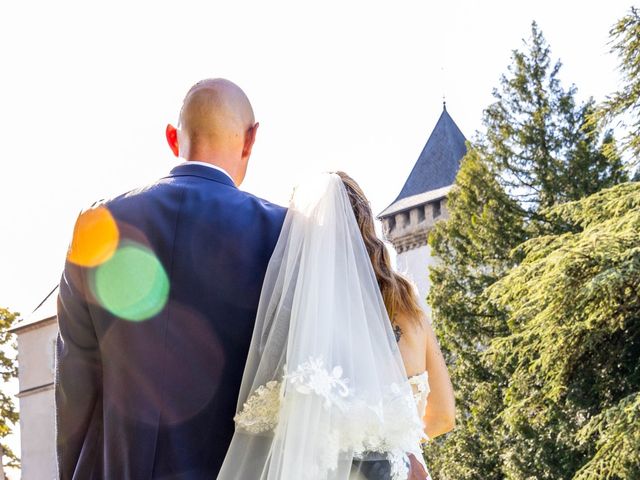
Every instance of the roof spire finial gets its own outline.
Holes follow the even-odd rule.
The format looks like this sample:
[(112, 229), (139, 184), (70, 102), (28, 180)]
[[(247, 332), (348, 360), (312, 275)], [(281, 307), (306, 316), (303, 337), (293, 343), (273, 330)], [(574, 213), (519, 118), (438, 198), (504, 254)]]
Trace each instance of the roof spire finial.
[(441, 67), (442, 87), (443, 112), (444, 111), (446, 111), (446, 91), (445, 72), (445, 68), (443, 64)]

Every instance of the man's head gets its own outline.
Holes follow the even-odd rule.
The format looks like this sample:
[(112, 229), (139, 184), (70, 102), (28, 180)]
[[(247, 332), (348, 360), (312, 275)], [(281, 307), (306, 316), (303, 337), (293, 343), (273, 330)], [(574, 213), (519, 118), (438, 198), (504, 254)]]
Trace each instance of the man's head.
[(187, 92), (180, 114), (178, 128), (168, 124), (166, 131), (167, 141), (174, 154), (188, 160), (202, 161), (221, 167), (231, 175), (238, 186), (243, 180), (259, 124), (255, 122), (253, 110), (245, 93), (236, 84), (224, 79), (207, 79), (197, 83)]

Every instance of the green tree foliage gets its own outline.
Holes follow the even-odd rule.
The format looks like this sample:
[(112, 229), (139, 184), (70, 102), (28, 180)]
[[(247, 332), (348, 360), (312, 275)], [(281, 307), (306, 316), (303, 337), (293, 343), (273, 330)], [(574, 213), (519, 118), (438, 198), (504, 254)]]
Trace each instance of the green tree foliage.
[(615, 139), (612, 131), (608, 130), (601, 135), (597, 133), (601, 128), (601, 124), (596, 124), (592, 130), (592, 118), (596, 109), (594, 100), (590, 100), (574, 113), (574, 122), (575, 128), (573, 132), (572, 147), (567, 153), (565, 166), (566, 170), (564, 174), (558, 178), (559, 196), (567, 200), (575, 200), (620, 183), (629, 180), (624, 163), (619, 153)]
[[(428, 240), (433, 254), (441, 260), (430, 272), (432, 284), (428, 300), (433, 309), (434, 325), (448, 364), (456, 393), (457, 415), (456, 429), (445, 437), (428, 444), (425, 456), (436, 479), (568, 479), (588, 463), (598, 449), (603, 452), (612, 445), (598, 435), (604, 428), (619, 433), (629, 419), (624, 416), (635, 403), (631, 399), (603, 415), (600, 400), (590, 394), (592, 378), (577, 373), (571, 396), (558, 397), (556, 404), (550, 404), (550, 397), (535, 397), (540, 403), (528, 405), (526, 394), (536, 395), (548, 388), (549, 379), (533, 375), (541, 359), (528, 343), (519, 352), (532, 363), (524, 367), (512, 344), (520, 339), (522, 315), (514, 316), (514, 306), (497, 294), (513, 273), (526, 271), (537, 254), (543, 258), (553, 243), (557, 248), (589, 229), (568, 212), (569, 207), (596, 215), (585, 197), (597, 203), (599, 192), (628, 180), (612, 134), (593, 121), (594, 101), (577, 105), (574, 86), (564, 90), (558, 79), (560, 62), (552, 65), (549, 48), (535, 22), (524, 51), (513, 51), (513, 64), (494, 93), (496, 100), (484, 113), (484, 130), (465, 157), (448, 200), (449, 220), (436, 224)], [(538, 293), (556, 297), (567, 311), (583, 307), (575, 301), (575, 291), (562, 292), (560, 283)], [(549, 331), (545, 341), (555, 342), (553, 348), (575, 342), (563, 336), (566, 330)], [(535, 307), (534, 300), (523, 284), (517, 298), (524, 312)], [(578, 284), (587, 278), (569, 276), (569, 266), (561, 279)], [(550, 268), (561, 258), (552, 256), (546, 267)], [(550, 317), (557, 304), (545, 310)], [(564, 363), (583, 359), (564, 358)], [(603, 383), (600, 394), (607, 392)]]
[[(15, 345), (13, 342), (13, 334), (9, 333), (9, 330), (19, 315), (1, 307), (0, 309), (0, 375), (4, 383), (5, 383), (17, 377), (17, 365), (14, 357), (8, 352), (15, 351)], [(0, 391), (0, 441), (10, 434), (12, 428), (18, 420), (18, 415), (11, 397), (4, 391)], [(18, 467), (18, 460), (16, 456), (3, 441), (2, 445), (5, 458), (9, 460), (8, 466)]]
[(500, 418), (510, 438), (517, 439), (503, 447), (504, 471), (507, 478), (608, 479), (640, 479), (640, 183), (625, 183), (578, 201), (558, 205), (544, 212), (550, 219), (571, 227), (568, 232), (536, 236), (516, 248), (516, 254), (524, 256), (521, 263), (487, 289), (490, 301), (507, 314), (508, 334), (494, 339), (483, 356), (507, 381)]
[[(632, 7), (629, 13), (617, 22), (610, 31), (612, 42), (612, 52), (619, 57), (619, 70), (622, 76), (622, 87), (606, 99), (600, 107), (593, 118), (594, 122), (602, 118), (609, 122), (618, 120), (626, 132), (622, 142), (622, 149), (631, 154), (634, 164), (640, 162), (640, 13), (637, 8)], [(639, 168), (636, 175), (640, 175)]]
[(509, 197), (496, 180), (480, 152), (468, 146), (469, 151), (463, 160), (454, 187), (448, 195), (449, 220), (436, 224), (429, 238), (430, 247), (442, 260), (439, 265), (431, 270), (432, 286), (428, 301), (433, 308), (434, 324), (447, 364), (455, 366), (451, 370), (452, 382), (455, 387), (457, 410), (457, 427), (445, 441), (439, 440), (428, 445), (426, 455), (428, 464), (437, 479), (500, 479), (500, 451), (503, 443), (494, 434), (493, 419), (497, 416), (501, 398), (502, 382), (490, 365), (480, 361), (478, 346), (486, 344), (497, 335), (506, 334), (504, 315), (483, 301), (483, 291), (506, 273), (515, 261), (509, 252), (526, 238), (523, 223), (524, 212), (517, 202)]
[(507, 191), (531, 212), (568, 200), (574, 200), (625, 180), (625, 174), (610, 132), (598, 135), (598, 125), (587, 121), (593, 109), (593, 100), (578, 106), (575, 98), (576, 90), (575, 86), (565, 89), (559, 79), (561, 62), (552, 63), (550, 48), (535, 21), (532, 25), (530, 39), (524, 43), (525, 51), (514, 50), (508, 72), (500, 78), (500, 86), (493, 91), (495, 102), (485, 110), (483, 121), (486, 132), (478, 141), (493, 164), (496, 174)]

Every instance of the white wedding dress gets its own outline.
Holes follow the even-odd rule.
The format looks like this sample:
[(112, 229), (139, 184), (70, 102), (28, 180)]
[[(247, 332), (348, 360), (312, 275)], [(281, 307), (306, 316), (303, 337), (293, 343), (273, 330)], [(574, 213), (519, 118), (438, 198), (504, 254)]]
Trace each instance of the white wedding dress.
[(425, 372), (409, 377), (409, 384), (411, 385), (419, 416), (423, 418), (425, 414), (430, 387), (428, 381), (428, 373), (426, 370)]
[(388, 473), (379, 480), (405, 480), (409, 473), (409, 454), (422, 461), (421, 443), (426, 440), (422, 421), (429, 391), (427, 372), (408, 379), (364, 242), (340, 177), (334, 174), (322, 174), (298, 186), (294, 192), (282, 232), (266, 273), (252, 340), (241, 387), (235, 419), (236, 431), (217, 479), (223, 480), (349, 480), (368, 477), (352, 472), (353, 465), (376, 459), (388, 465)]

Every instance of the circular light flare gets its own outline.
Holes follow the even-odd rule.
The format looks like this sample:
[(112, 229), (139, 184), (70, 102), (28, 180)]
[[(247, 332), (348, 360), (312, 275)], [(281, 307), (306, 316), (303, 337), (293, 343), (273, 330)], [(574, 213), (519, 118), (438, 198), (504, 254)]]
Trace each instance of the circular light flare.
[(117, 317), (134, 322), (144, 321), (158, 314), (164, 307), (167, 301), (169, 292), (169, 279), (161, 263), (151, 250), (139, 244), (131, 243), (119, 247), (109, 260), (101, 264), (93, 273), (92, 289), (95, 297), (102, 306)]
[(105, 206), (99, 206), (82, 212), (75, 224), (73, 236), (67, 255), (68, 261), (80, 266), (90, 268), (95, 267), (109, 260), (114, 254), (117, 248), (120, 236), (118, 227), (114, 218)]

